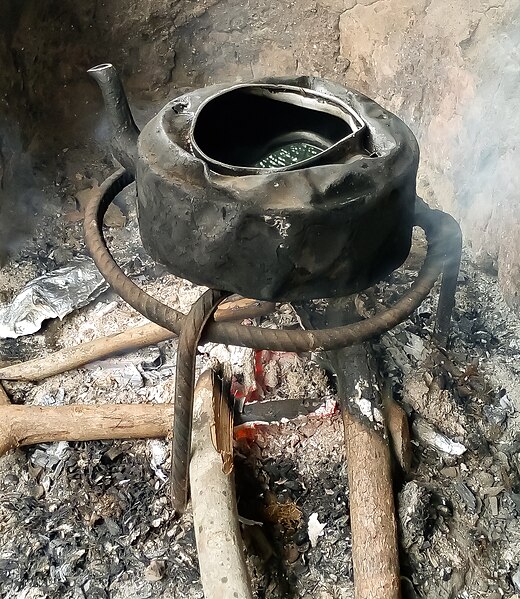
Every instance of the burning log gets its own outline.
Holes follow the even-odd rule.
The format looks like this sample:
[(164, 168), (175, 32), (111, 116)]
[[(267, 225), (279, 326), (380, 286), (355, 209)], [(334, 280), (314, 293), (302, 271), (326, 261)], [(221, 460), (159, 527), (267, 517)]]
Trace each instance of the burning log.
[[(381, 379), (370, 345), (366, 343), (334, 351), (324, 352), (319, 356), (324, 366), (336, 375), (337, 393), (340, 400), (344, 427), (345, 447), (348, 479), (355, 592), (355, 599), (401, 599), (396, 521), (392, 479), (392, 460), (389, 436), (396, 451), (396, 456), (402, 468), (406, 471), (410, 459), (409, 434), (406, 417), (402, 410), (392, 399), (390, 386)], [(311, 328), (341, 325), (359, 320), (355, 301), (350, 297), (330, 301), (325, 311), (316, 310), (315, 306), (308, 304), (298, 313), (305, 324)]]
[(0, 368), (0, 380), (16, 380), (39, 381), (58, 374), (81, 367), (89, 363), (106, 358), (112, 355), (130, 352), (173, 338), (175, 335), (169, 331), (155, 324), (151, 323), (122, 332), (101, 338), (69, 348), (63, 349), (43, 357)]
[[(16, 380), (39, 381), (58, 374), (81, 367), (94, 361), (103, 359), (116, 354), (121, 354), (133, 351), (168, 340), (176, 336), (170, 331), (153, 323), (149, 323), (123, 332), (99, 338), (70, 348), (66, 348), (44, 357), (13, 365), (0, 368), (0, 380)], [(216, 321), (223, 322), (252, 318), (267, 314), (274, 310), (274, 303), (241, 298), (221, 303), (214, 316)]]
[(242, 599), (252, 599), (251, 583), (245, 562), (236, 504), (234, 478), (232, 470), (232, 454), (228, 452), (232, 444), (232, 415), (225, 412), (230, 409), (224, 396), (216, 384), (216, 378), (213, 372), (208, 370), (200, 376), (194, 391), (194, 408), (192, 454), (190, 465), (191, 492), (194, 523), (202, 584), (206, 599), (232, 599), (238, 597)]
[(370, 363), (367, 346), (362, 345), (342, 350), (342, 356), (347, 370), (338, 382), (340, 396), (343, 400), (343, 419), (345, 430), (345, 443), (349, 485), (350, 515), (353, 542), (352, 547), (355, 587), (355, 599), (401, 599), (397, 538), (397, 530), (391, 471), (391, 456), (388, 438), (378, 397), (378, 387), (374, 369)]
[[(174, 410), (173, 404), (108, 404), (53, 406), (34, 406), (12, 405), (0, 383), (0, 456), (15, 448), (34, 444), (59, 441), (88, 441), (92, 440), (162, 438), (168, 437), (171, 432)], [(296, 400), (281, 400), (264, 403), (256, 403), (247, 407), (244, 413), (235, 413), (235, 425), (257, 420), (279, 421), (283, 418), (294, 418), (300, 415), (309, 413), (321, 405), (318, 401), (309, 405), (300, 405)]]
[(404, 474), (409, 474), (411, 470), (412, 458), (412, 450), (410, 430), (407, 415), (403, 409), (393, 398), (393, 393), (390, 385), (387, 381), (380, 384), (381, 389), (383, 413), (393, 455)]
[(120, 439), (157, 438), (166, 437), (170, 434), (173, 417), (173, 404), (73, 405), (54, 407), (12, 405), (0, 399), (0, 456), (17, 447), (40, 443), (60, 441), (84, 441), (108, 439)]

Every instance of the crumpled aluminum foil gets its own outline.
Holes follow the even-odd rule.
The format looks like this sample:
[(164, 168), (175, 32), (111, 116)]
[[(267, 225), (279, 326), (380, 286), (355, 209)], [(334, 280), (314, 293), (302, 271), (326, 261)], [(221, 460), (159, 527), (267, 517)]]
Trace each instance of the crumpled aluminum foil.
[(61, 319), (75, 309), (85, 306), (107, 289), (108, 285), (89, 256), (78, 256), (69, 262), (66, 266), (45, 274), (29, 282), (15, 297), (11, 304), (0, 307), (0, 338), (15, 338), (37, 332), (40, 328), (44, 320), (57, 318)]

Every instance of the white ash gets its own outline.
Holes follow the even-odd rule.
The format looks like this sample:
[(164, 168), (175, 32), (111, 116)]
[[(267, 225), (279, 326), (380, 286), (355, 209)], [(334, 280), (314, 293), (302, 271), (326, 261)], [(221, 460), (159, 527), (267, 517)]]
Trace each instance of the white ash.
[(307, 527), (308, 525), (308, 534), (311, 547), (316, 547), (318, 542), (318, 538), (323, 535), (326, 527), (326, 523), (321, 523), (318, 518), (318, 513), (314, 512), (309, 516)]
[(151, 456), (150, 463), (152, 469), (158, 478), (163, 481), (167, 481), (168, 478), (163, 469), (170, 454), (168, 442), (156, 439), (147, 441), (147, 446)]
[(356, 383), (355, 388), (357, 393), (357, 397), (350, 398), (349, 401), (350, 405), (354, 405), (359, 411), (359, 413), (371, 423), (376, 425), (378, 429), (383, 427), (384, 420), (381, 411), (374, 402), (374, 398), (368, 399), (362, 396), (365, 392), (371, 392), (371, 388), (368, 381), (362, 379)]

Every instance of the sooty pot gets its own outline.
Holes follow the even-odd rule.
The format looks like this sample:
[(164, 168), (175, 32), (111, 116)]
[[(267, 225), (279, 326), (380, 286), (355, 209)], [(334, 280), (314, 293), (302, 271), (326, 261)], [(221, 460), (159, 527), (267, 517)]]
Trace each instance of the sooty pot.
[(359, 92), (329, 81), (310, 77), (264, 79), (244, 84), (207, 86), (171, 100), (140, 132), (135, 125), (120, 81), (113, 66), (106, 63), (88, 71), (100, 85), (113, 129), (112, 151), (119, 162), (136, 176), (139, 226), (143, 244), (152, 257), (166, 266), (172, 273), (202, 285), (265, 300), (288, 300), (347, 295), (369, 287), (402, 264), (409, 251), (414, 220), (415, 187), (419, 153), (414, 135), (402, 121)]

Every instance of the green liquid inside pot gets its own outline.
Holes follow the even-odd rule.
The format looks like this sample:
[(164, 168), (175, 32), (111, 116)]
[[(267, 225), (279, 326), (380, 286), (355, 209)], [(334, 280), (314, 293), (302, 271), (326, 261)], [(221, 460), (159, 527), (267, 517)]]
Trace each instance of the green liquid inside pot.
[(254, 166), (261, 168), (278, 168), (290, 166), (311, 158), (321, 153), (323, 149), (306, 142), (292, 142), (276, 149), (260, 160)]

